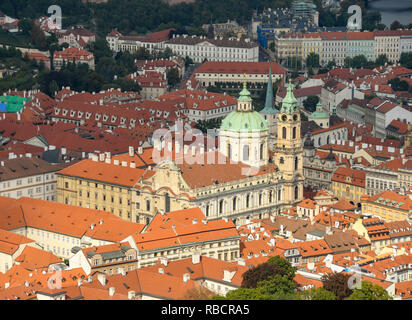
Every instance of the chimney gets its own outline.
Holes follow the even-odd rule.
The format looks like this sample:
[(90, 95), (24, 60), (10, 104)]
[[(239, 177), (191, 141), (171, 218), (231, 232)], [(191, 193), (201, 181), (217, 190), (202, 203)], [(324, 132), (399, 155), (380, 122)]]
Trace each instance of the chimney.
[(246, 266), (245, 259), (241, 258), (238, 258), (238, 265), (242, 266)]
[(200, 263), (200, 253), (198, 252), (194, 252), (192, 255), (192, 264), (196, 264)]
[(197, 224), (197, 219), (193, 219), (192, 222), (192, 224)]
[(104, 274), (98, 274), (98, 281), (102, 284), (100, 285), (105, 286), (106, 284), (106, 275)]
[(203, 224), (207, 224), (207, 219), (205, 218), (203, 218), (202, 221)]
[(160, 274), (164, 274), (164, 268), (160, 267), (158, 269), (158, 273)]
[(122, 161), (122, 163), (121, 163), (123, 167), (127, 167), (128, 165), (127, 166), (127, 161)]
[(141, 154), (143, 153), (143, 147), (138, 147), (138, 153)]
[(128, 291), (128, 300), (131, 300), (135, 298), (135, 291)]
[(109, 290), (109, 295), (112, 296), (114, 295), (115, 291), (115, 287), (110, 287)]
[(132, 157), (134, 156), (134, 147), (133, 146), (129, 146), (129, 156)]
[(161, 257), (160, 259), (160, 263), (165, 266), (169, 265), (168, 264), (168, 259), (165, 257)]
[(4, 286), (5, 286), (5, 289), (8, 289), (10, 285), (9, 281), (8, 283), (7, 281)]
[(189, 273), (185, 273), (184, 275), (183, 273), (183, 282), (185, 283), (189, 282), (187, 281), (190, 280), (190, 274)]
[(82, 280), (80, 277), (78, 280), (78, 286), (80, 287), (82, 284)]

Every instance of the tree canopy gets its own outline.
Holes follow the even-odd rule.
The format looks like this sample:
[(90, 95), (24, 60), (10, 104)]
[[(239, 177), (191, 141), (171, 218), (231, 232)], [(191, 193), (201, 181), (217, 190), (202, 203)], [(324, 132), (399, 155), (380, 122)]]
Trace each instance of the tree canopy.
[(350, 275), (342, 273), (331, 273), (323, 276), (322, 280), (324, 288), (329, 291), (333, 293), (336, 296), (338, 300), (342, 300), (352, 294), (352, 290), (349, 287), (348, 283), (350, 276)]
[(374, 285), (371, 283), (367, 281), (362, 281), (360, 289), (354, 289), (353, 293), (348, 297), (344, 300), (392, 300), (388, 293), (385, 289), (378, 285)]

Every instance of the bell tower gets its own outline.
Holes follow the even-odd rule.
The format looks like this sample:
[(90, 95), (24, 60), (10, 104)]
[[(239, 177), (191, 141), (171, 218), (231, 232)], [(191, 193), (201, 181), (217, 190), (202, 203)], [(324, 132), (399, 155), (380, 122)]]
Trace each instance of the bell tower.
[(297, 104), (298, 102), (293, 94), (292, 82), (289, 83), (286, 96), (282, 101), (282, 105), (277, 120), (277, 138), (275, 146), (275, 163), (284, 182), (284, 203), (292, 206), (303, 199), (303, 185), (304, 181), (303, 170), (303, 148), (301, 136), (301, 124), (300, 113)]

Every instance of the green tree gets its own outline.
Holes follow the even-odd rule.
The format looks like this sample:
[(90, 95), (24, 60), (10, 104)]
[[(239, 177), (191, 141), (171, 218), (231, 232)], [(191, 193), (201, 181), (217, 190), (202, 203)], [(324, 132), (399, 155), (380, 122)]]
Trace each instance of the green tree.
[(303, 101), (303, 105), (306, 110), (310, 112), (314, 112), (316, 109), (316, 105), (317, 105), (319, 101), (319, 97), (314, 95), (312, 95), (308, 97)]
[(243, 277), (241, 287), (246, 288), (256, 288), (259, 282), (267, 280), (276, 275), (286, 276), (288, 279), (292, 280), (295, 273), (295, 269), (291, 265), (289, 261), (278, 256), (276, 256), (271, 258), (265, 263), (260, 264), (257, 266), (250, 269), (243, 274)]
[(331, 273), (327, 274), (322, 277), (323, 287), (327, 290), (331, 292), (336, 296), (338, 300), (342, 300), (352, 294), (352, 291), (349, 287), (348, 283), (350, 276), (349, 274), (339, 273)]
[(33, 24), (32, 20), (25, 18), (23, 19), (21, 19), (18, 23), (18, 27), (21, 32), (25, 35), (30, 35), (30, 32), (32, 28)]
[(315, 53), (311, 53), (307, 56), (306, 60), (306, 64), (308, 68), (318, 68), (320, 66), (319, 63), (319, 55)]
[(47, 47), (47, 43), (45, 35), (43, 31), (41, 30), (39, 25), (35, 23), (34, 22), (30, 31), (30, 35), (32, 43), (38, 48), (41, 49), (46, 49)]
[(186, 56), (185, 59), (185, 67), (186, 69), (189, 65), (193, 64), (193, 60), (188, 56)]
[(168, 82), (169, 85), (173, 87), (174, 86), (178, 84), (180, 80), (179, 72), (177, 68), (172, 68), (168, 70), (166, 75)]
[(298, 57), (292, 56), (294, 57), (288, 57), (286, 63), (287, 68), (298, 70), (302, 69), (302, 60)]
[(396, 30), (405, 28), (406, 27), (399, 22), (400, 21), (395, 20), (390, 26), (390, 30)]
[(408, 68), (412, 68), (412, 52), (407, 52), (409, 53), (402, 53), (399, 61), (402, 66)]
[(162, 59), (168, 59), (173, 56), (173, 52), (168, 46), (163, 52), (161, 56)]
[(332, 69), (336, 67), (336, 61), (334, 60), (328, 62), (328, 66), (331, 70)]
[(335, 294), (321, 287), (318, 288), (309, 290), (306, 290), (297, 294), (296, 297), (297, 300), (337, 300), (337, 298)]
[(391, 86), (394, 91), (408, 91), (409, 87), (409, 83), (403, 80), (398, 79), (400, 78), (395, 78), (388, 81), (388, 82)]
[(360, 289), (354, 289), (352, 294), (344, 300), (392, 300), (388, 293), (385, 289), (378, 285), (374, 285), (371, 283), (367, 281), (362, 281)]
[(59, 88), (56, 81), (54, 80), (53, 79), (50, 83), (49, 87), (49, 91), (52, 97), (54, 97), (57, 92), (58, 92)]
[(383, 54), (379, 55), (376, 59), (375, 64), (378, 66), (382, 66), (389, 62), (388, 58), (386, 54)]

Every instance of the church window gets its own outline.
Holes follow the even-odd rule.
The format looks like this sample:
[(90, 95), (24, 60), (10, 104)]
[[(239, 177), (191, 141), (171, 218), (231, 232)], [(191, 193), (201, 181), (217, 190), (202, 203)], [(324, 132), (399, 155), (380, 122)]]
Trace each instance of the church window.
[(286, 131), (286, 127), (283, 127), (282, 130), (282, 138), (285, 139), (286, 139), (287, 136)]
[(237, 198), (238, 197), (234, 197), (233, 200), (233, 211), (235, 211), (236, 210)]
[(260, 146), (260, 160), (264, 159), (263, 158), (264, 145), (263, 142)]
[(223, 200), (220, 200), (219, 203), (219, 213), (222, 214), (223, 212), (223, 204), (224, 204)]
[(280, 164), (284, 164), (284, 159), (282, 156), (280, 159)]
[(249, 208), (250, 200), (250, 195), (247, 195), (246, 198), (246, 208)]
[(229, 142), (227, 146), (228, 149), (227, 154), (228, 154), (228, 158), (231, 158), (231, 150), (232, 152), (231, 148), (231, 144)]
[(297, 200), (299, 196), (299, 189), (297, 185), (295, 188), (295, 200)]
[(245, 161), (249, 160), (249, 147), (248, 145), (244, 145), (243, 148), (243, 160)]
[(295, 157), (295, 170), (298, 170), (298, 157)]
[(292, 136), (293, 139), (296, 139), (296, 127), (293, 127)]

